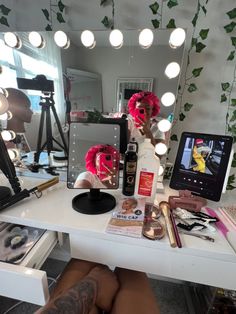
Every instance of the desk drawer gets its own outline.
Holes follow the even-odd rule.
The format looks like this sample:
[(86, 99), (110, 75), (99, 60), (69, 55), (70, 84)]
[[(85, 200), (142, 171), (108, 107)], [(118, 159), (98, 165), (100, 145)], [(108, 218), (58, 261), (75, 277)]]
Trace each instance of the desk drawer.
[(4, 262), (0, 262), (0, 295), (40, 305), (44, 305), (47, 301), (49, 297), (49, 293), (47, 279), (47, 275), (45, 271), (38, 270), (42, 265), (49, 255), (57, 242), (57, 233), (50, 231), (46, 231), (22, 261), (20, 265), (6, 263)]

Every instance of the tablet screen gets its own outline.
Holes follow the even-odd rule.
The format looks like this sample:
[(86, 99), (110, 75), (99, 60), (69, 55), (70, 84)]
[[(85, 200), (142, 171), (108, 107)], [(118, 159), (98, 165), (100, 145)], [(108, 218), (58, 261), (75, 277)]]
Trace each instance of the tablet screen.
[(174, 189), (181, 190), (185, 189), (205, 198), (216, 201), (219, 201), (224, 183), (232, 147), (232, 137), (223, 135), (218, 135), (187, 132), (182, 133), (182, 134), (171, 179), (170, 187)]

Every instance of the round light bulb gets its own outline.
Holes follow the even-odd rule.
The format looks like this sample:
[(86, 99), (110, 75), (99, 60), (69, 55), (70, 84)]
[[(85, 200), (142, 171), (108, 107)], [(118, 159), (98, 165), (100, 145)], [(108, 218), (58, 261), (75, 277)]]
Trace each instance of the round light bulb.
[(22, 43), (19, 37), (15, 34), (11, 32), (8, 32), (4, 34), (4, 40), (6, 45), (12, 48), (16, 48), (17, 49), (21, 48), (22, 44)]
[(180, 67), (178, 63), (176, 62), (172, 62), (168, 64), (165, 70), (165, 73), (169, 79), (171, 79), (177, 77), (180, 72)]
[(161, 132), (165, 132), (169, 131), (171, 127), (171, 123), (170, 121), (166, 119), (162, 119), (162, 120), (158, 122), (158, 128)]
[(13, 140), (16, 136), (15, 132), (13, 131), (5, 130), (1, 132), (1, 135), (4, 141), (9, 141)]
[(162, 101), (163, 106), (168, 107), (174, 104), (175, 100), (175, 95), (171, 92), (167, 92), (163, 94), (161, 98), (161, 103)]
[(70, 43), (70, 41), (68, 37), (65, 33), (66, 32), (60, 31), (56, 31), (58, 32), (55, 32), (54, 36), (54, 40), (58, 47), (59, 46), (60, 48), (67, 49), (69, 47)]
[(123, 43), (123, 35), (121, 31), (117, 29), (113, 29), (115, 30), (112, 30), (109, 36), (109, 40), (112, 46), (116, 49), (118, 49), (122, 47)]
[(81, 33), (81, 41), (83, 45), (87, 48), (91, 49), (95, 47), (96, 43), (94, 35), (91, 31), (87, 30), (86, 30)]
[(173, 30), (170, 36), (169, 43), (170, 47), (175, 49), (176, 48), (180, 47), (184, 42), (186, 37), (186, 33), (185, 33), (184, 29), (180, 28), (175, 28), (177, 29)]
[(9, 156), (12, 161), (17, 160), (15, 159), (19, 158), (19, 153), (17, 149), (9, 149), (7, 150), (9, 155)]
[(140, 32), (139, 37), (139, 43), (142, 48), (146, 49), (150, 47), (152, 45), (154, 37), (152, 30), (148, 29), (144, 29)]
[(155, 152), (159, 155), (163, 155), (167, 152), (167, 148), (166, 144), (162, 143), (159, 143), (155, 145)]
[(30, 32), (28, 37), (30, 42), (34, 47), (39, 48), (40, 48), (40, 49), (45, 47), (45, 41), (42, 36), (42, 35), (37, 32), (33, 31), (34, 32)]
[(8, 100), (7, 99), (5, 95), (1, 93), (0, 94), (0, 115), (3, 115), (8, 110), (9, 106)]
[(0, 120), (4, 120), (2, 121), (7, 120), (8, 120), (8, 115), (9, 114), (5, 113), (1, 115), (0, 116)]
[(161, 164), (158, 171), (158, 175), (161, 176), (164, 172), (164, 168)]

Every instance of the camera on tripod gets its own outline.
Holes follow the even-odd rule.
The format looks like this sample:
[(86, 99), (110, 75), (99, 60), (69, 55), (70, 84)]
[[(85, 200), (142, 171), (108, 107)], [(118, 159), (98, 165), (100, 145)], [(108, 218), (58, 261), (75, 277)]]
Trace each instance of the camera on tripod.
[[(17, 82), (18, 88), (22, 89), (33, 90), (39, 90), (45, 95), (40, 97), (41, 114), (39, 126), (37, 145), (36, 151), (34, 155), (34, 161), (30, 168), (31, 172), (38, 172), (40, 167), (39, 162), (40, 155), (43, 150), (46, 150), (48, 155), (48, 159), (50, 159), (50, 153), (54, 150), (53, 143), (54, 141), (64, 152), (64, 156), (60, 159), (64, 160), (68, 158), (68, 148), (64, 136), (60, 122), (55, 108), (55, 102), (53, 97), (54, 93), (54, 84), (52, 80), (48, 80), (45, 75), (41, 74), (32, 79), (17, 78)], [(53, 136), (52, 132), (51, 119), (51, 114), (50, 110), (51, 110), (54, 118), (61, 138), (62, 144), (57, 140)], [(44, 121), (46, 125), (46, 141), (42, 146), (42, 141), (43, 133)], [(46, 169), (49, 173), (54, 174), (53, 168), (49, 164), (49, 169)]]

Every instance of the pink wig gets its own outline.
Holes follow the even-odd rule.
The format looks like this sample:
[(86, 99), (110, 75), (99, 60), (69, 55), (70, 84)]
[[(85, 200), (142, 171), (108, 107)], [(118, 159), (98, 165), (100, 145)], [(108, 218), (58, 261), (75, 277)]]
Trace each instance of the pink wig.
[(155, 93), (142, 91), (142, 92), (137, 93), (133, 94), (128, 103), (129, 112), (134, 118), (136, 115), (136, 103), (138, 102), (145, 103), (149, 104), (152, 108), (152, 117), (153, 117), (157, 116), (160, 111), (159, 98), (154, 94)]
[(100, 152), (108, 153), (112, 155), (116, 161), (116, 168), (119, 169), (119, 161), (120, 155), (118, 151), (112, 146), (107, 144), (101, 144), (90, 147), (85, 156), (85, 160), (86, 168), (87, 170), (94, 174), (97, 174), (96, 163), (96, 155)]

